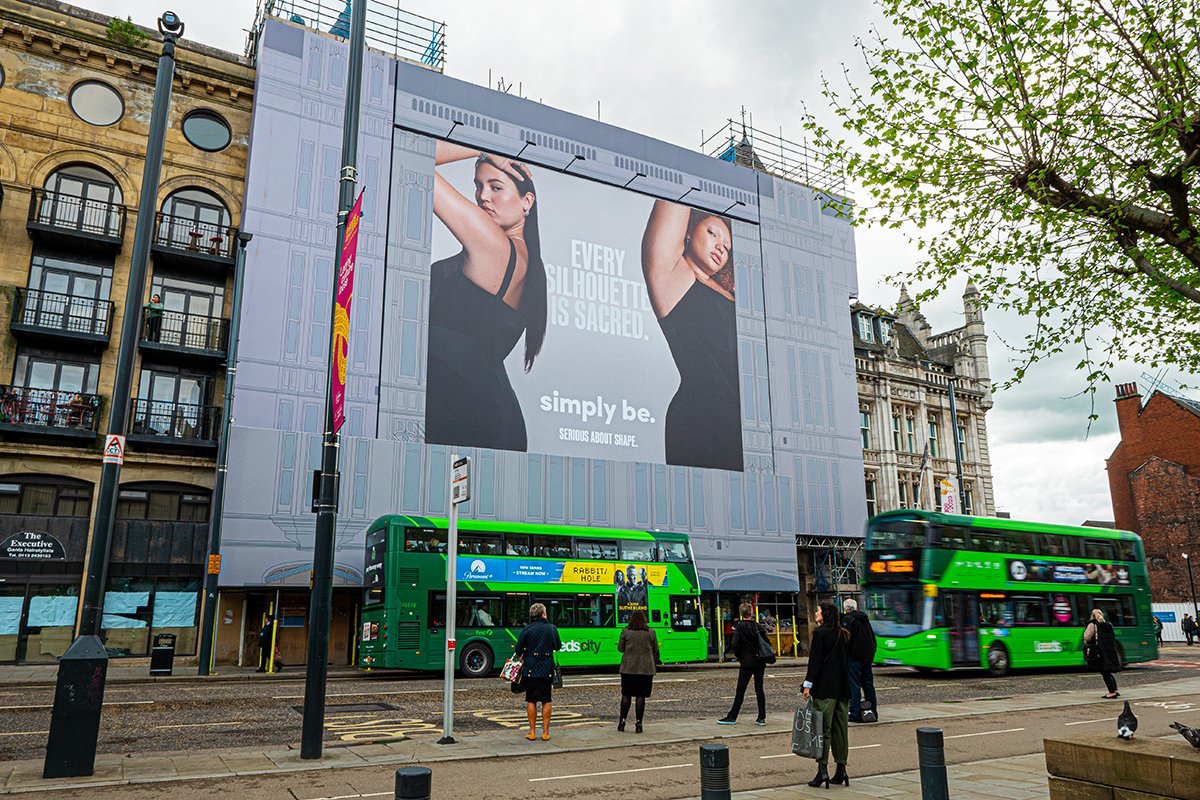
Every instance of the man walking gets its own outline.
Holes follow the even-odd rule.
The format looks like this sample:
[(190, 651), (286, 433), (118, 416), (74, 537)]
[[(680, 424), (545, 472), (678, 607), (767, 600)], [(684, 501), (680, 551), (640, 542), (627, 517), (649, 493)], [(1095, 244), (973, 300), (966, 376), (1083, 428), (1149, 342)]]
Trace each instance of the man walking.
[(1190, 614), (1185, 614), (1182, 621), (1182, 630), (1185, 635), (1187, 645), (1192, 646), (1196, 631), (1197, 625), (1195, 620)]
[(1154, 627), (1157, 645), (1162, 647), (1163, 643), (1162, 633), (1163, 629), (1163, 622), (1158, 616), (1154, 616)]
[(858, 723), (878, 721), (877, 700), (873, 678), (872, 665), (876, 650), (876, 639), (868, 617), (860, 611), (856, 600), (848, 599), (844, 604), (843, 624), (850, 631), (849, 650), (850, 704), (849, 721)]

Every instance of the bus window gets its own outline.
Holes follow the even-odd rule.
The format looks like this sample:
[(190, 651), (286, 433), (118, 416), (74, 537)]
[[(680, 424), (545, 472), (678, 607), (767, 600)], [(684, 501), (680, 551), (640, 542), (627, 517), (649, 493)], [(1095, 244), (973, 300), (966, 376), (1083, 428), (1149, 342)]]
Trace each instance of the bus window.
[(505, 536), (505, 554), (512, 556), (522, 556), (527, 557), (531, 554), (530, 545), (530, 537), (526, 534), (521, 534), (507, 533)]
[(1022, 531), (1006, 531), (1004, 534), (1005, 548), (1005, 552), (1012, 554), (1031, 554), (1035, 552), (1034, 541), (1034, 534)]
[(689, 560), (687, 544), (680, 542), (659, 542), (659, 561), (682, 563), (688, 562)]
[(565, 537), (551, 536), (532, 536), (532, 553), (535, 557), (556, 558), (570, 558), (572, 554), (571, 540)]
[(927, 525), (916, 521), (900, 520), (902, 521), (888, 521), (880, 524), (869, 531), (870, 541), (868, 545), (869, 549), (878, 550), (911, 549), (925, 547)]
[(651, 562), (655, 560), (654, 551), (654, 542), (650, 541), (622, 541), (620, 547), (621, 553), (620, 560), (640, 562)]
[(1119, 560), (1129, 562), (1134, 562), (1140, 560), (1137, 553), (1136, 541), (1131, 540), (1119, 540), (1114, 543), (1116, 547)]
[(507, 627), (520, 628), (528, 624), (529, 620), (529, 609), (532, 602), (528, 594), (507, 594), (504, 599), (504, 619)]
[(1068, 554), (1067, 537), (1055, 534), (1038, 534), (1038, 555), (1053, 557), (1066, 557)]
[(876, 633), (883, 636), (902, 636), (917, 633), (921, 628), (921, 611), (923, 599), (920, 586), (904, 587), (871, 587), (866, 593), (867, 612)]
[(578, 558), (616, 560), (618, 556), (618, 549), (616, 541), (606, 540), (593, 540), (579, 539), (576, 543), (576, 550)]
[(489, 534), (474, 532), (468, 532), (461, 535), (459, 539), (458, 550), (459, 554), (492, 555), (499, 555), (501, 551), (501, 537), (497, 534)]
[(496, 627), (501, 617), (501, 602), (498, 597), (478, 598), (456, 598), (456, 624), (461, 627), (468, 628), (485, 628)]
[(994, 533), (987, 533), (976, 530), (970, 531), (970, 549), (996, 553), (1001, 553), (1006, 551), (1006, 546), (1004, 534)]
[(959, 550), (963, 550), (967, 549), (967, 529), (963, 527), (950, 525), (940, 527), (940, 542), (937, 546), (946, 549)]
[(405, 547), (405, 552), (430, 552), (447, 553), (447, 531), (425, 528), (406, 528)]
[(576, 626), (589, 628), (612, 627), (615, 620), (615, 598), (610, 595), (576, 595)]
[(983, 592), (980, 596), (979, 611), (979, 622), (980, 626), (997, 627), (1006, 627), (1012, 624), (1012, 617), (1008, 602), (1003, 594)]
[(1115, 627), (1128, 627), (1136, 625), (1136, 619), (1132, 597), (1125, 595), (1106, 597), (1091, 597), (1091, 608), (1098, 608), (1103, 611), (1107, 620)]
[(1091, 539), (1085, 539), (1083, 542), (1083, 557), (1092, 559), (1115, 560), (1115, 551), (1112, 541)]
[(670, 601), (671, 624), (673, 629), (687, 631), (698, 630), (700, 623), (698, 598), (682, 596), (671, 596)]
[(1013, 598), (1014, 620), (1015, 625), (1035, 625), (1042, 626), (1047, 624), (1045, 605), (1045, 598), (1038, 596), (1016, 596)]
[(575, 627), (575, 600), (574, 596), (553, 595), (549, 596), (535, 596), (531, 602), (542, 603), (547, 608), (547, 620), (558, 627)]

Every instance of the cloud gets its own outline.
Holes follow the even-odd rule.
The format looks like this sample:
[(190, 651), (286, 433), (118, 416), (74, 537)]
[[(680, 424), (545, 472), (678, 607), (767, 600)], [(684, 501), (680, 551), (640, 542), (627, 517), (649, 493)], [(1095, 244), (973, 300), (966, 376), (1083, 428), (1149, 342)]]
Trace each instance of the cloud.
[(1113, 515), (1105, 462), (1119, 441), (1118, 434), (1111, 433), (1084, 440), (1064, 439), (1035, 442), (994, 444), (992, 453), (997, 509), (1010, 512), (1014, 518), (1077, 525), (1087, 519), (1112, 520)]

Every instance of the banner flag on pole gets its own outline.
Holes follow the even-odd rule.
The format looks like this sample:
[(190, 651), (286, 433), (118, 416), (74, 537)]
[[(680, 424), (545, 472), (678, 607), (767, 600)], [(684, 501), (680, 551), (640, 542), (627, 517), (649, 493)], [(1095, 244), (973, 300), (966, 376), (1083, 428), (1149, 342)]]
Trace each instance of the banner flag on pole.
[(955, 514), (962, 513), (959, 507), (959, 495), (957, 481), (953, 478), (946, 477), (939, 481), (940, 497), (940, 505), (942, 513)]
[(350, 329), (350, 311), (353, 287), (353, 276), (364, 188), (359, 194), (347, 218), (338, 271), (332, 359), (335, 367), (332, 373), (331, 400), (333, 412), (333, 432), (337, 433), (345, 422), (345, 392), (348, 356), (348, 340)]

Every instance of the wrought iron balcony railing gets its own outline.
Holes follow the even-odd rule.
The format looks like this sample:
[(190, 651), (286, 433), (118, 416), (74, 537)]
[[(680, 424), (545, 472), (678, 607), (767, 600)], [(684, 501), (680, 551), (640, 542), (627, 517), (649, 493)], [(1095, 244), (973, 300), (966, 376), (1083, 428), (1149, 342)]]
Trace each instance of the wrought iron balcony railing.
[(143, 314), (143, 325), (141, 338), (144, 342), (162, 344), (160, 345), (219, 353), (224, 353), (226, 348), (229, 324), (228, 319), (168, 311), (164, 311), (155, 317), (150, 309), (144, 309)]
[(185, 442), (205, 443), (215, 441), (219, 430), (220, 409), (214, 406), (142, 399), (133, 399), (131, 406), (132, 415), (130, 435), (145, 437), (154, 437)]
[(28, 223), (65, 232), (123, 240), (127, 209), (122, 204), (41, 189), (34, 189), (31, 193)]
[(110, 301), (24, 288), (16, 288), (16, 301), (13, 306), (12, 324), (59, 334), (78, 334), (83, 336), (108, 338), (115, 304)]
[(96, 432), (100, 406), (100, 396), (91, 394), (4, 385), (0, 385), (0, 424), (41, 427)]
[(238, 228), (201, 221), (191, 217), (176, 216), (158, 212), (156, 216), (156, 223), (153, 243), (155, 247), (172, 249), (185, 253), (214, 256), (219, 258), (234, 259)]

